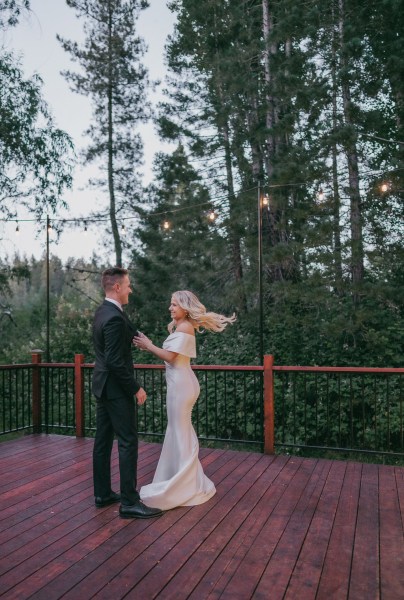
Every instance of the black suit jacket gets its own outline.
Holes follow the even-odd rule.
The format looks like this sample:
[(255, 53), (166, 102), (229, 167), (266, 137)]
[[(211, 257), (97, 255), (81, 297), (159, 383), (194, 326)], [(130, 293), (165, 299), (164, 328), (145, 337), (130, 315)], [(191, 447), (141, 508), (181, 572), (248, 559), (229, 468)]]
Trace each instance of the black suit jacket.
[(93, 375), (92, 390), (94, 395), (100, 399), (103, 395), (109, 398), (119, 397), (123, 395), (133, 397), (141, 387), (134, 378), (132, 353), (131, 352), (133, 335), (137, 335), (137, 331), (126, 316), (116, 305), (104, 299), (104, 303), (97, 308), (93, 324), (93, 340), (95, 352), (95, 363)]

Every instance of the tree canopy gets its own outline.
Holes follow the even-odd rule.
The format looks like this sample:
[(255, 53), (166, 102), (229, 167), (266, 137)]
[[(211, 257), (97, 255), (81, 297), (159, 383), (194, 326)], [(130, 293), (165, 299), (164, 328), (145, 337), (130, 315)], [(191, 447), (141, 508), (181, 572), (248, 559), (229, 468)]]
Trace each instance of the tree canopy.
[[(46, 212), (55, 212), (61, 206), (65, 206), (63, 192), (72, 185), (73, 146), (70, 137), (55, 125), (47, 105), (42, 95), (42, 80), (37, 74), (30, 78), (25, 77), (19, 61), (13, 53), (4, 48), (0, 49), (0, 212), (3, 218), (8, 219), (17, 216), (19, 207), (31, 211), (38, 220)], [(22, 15), (30, 9), (30, 0), (0, 0), (0, 31), (16, 25)]]
[(149, 106), (146, 92), (149, 85), (147, 71), (140, 61), (145, 51), (143, 39), (136, 32), (136, 24), (140, 11), (147, 7), (145, 0), (67, 0), (67, 4), (76, 11), (77, 16), (83, 20), (86, 39), (82, 48), (76, 42), (58, 38), (63, 47), (82, 68), (80, 72), (67, 71), (63, 73), (75, 92), (89, 96), (93, 105), (93, 121), (86, 132), (92, 141), (84, 153), (85, 161), (100, 166), (100, 177), (92, 181), (92, 185), (106, 192), (109, 200), (107, 212), (110, 224), (117, 266), (122, 264), (122, 235), (117, 222), (124, 217), (135, 213), (140, 202), (141, 190), (139, 168), (142, 163), (143, 153), (143, 142), (136, 130), (137, 125), (149, 117)]
[(147, 74), (141, 63), (144, 47), (134, 27), (138, 13), (147, 4), (133, 0), (66, 0), (85, 23), (86, 39), (83, 49), (66, 39), (61, 42), (83, 71), (65, 74), (76, 91), (91, 95), (95, 118), (89, 129), (91, 140), (85, 159), (99, 161), (101, 175), (96, 184), (108, 191), (110, 226), (104, 241), (114, 246), (116, 261), (122, 260), (122, 240), (117, 223), (125, 221), (127, 254), (135, 291), (129, 310), (146, 334), (164, 335), (170, 293), (181, 288), (191, 288), (210, 309), (238, 313), (238, 322), (217, 341), (214, 336), (201, 336), (200, 355), (205, 362), (255, 362), (259, 360), (258, 234), (261, 228), (264, 320), (264, 352), (274, 354), (278, 363), (395, 366), (402, 365), (404, 321), (404, 214), (403, 49), (400, 39), (403, 23), (402, 3), (395, 0), (371, 1), (364, 5), (353, 0), (310, 0), (302, 4), (289, 0), (206, 1), (174, 0), (169, 4), (178, 21), (166, 45), (167, 76), (165, 95), (155, 119), (161, 139), (173, 143), (172, 151), (156, 155), (153, 183), (144, 190), (138, 175), (143, 150), (135, 126), (148, 115)]

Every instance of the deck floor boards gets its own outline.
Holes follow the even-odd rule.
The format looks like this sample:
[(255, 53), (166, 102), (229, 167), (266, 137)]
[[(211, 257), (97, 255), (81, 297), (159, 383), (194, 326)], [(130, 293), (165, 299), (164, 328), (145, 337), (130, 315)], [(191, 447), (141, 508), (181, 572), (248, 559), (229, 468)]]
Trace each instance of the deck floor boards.
[[(0, 595), (8, 600), (34, 598), (38, 600), (79, 599), (115, 600), (126, 599), (202, 600), (206, 599), (325, 600), (403, 600), (404, 593), (404, 467), (399, 467), (286, 456), (273, 456), (219, 449), (201, 448), (200, 455), (205, 472), (216, 483), (217, 493), (208, 503), (195, 507), (180, 507), (152, 520), (121, 520), (116, 505), (96, 509), (93, 503), (92, 474), (92, 439), (52, 435), (28, 435), (17, 439), (0, 443)], [(161, 445), (141, 442), (139, 446), (139, 486), (150, 482), (160, 453)], [(119, 488), (117, 448), (113, 450), (112, 474), (115, 489)]]

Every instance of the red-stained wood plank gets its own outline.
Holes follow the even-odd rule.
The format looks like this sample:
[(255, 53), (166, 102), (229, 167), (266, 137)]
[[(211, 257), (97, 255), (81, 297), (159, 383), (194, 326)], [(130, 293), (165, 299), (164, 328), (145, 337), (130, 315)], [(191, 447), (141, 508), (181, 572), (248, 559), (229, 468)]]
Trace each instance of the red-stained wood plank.
[[(114, 535), (104, 543), (98, 544), (92, 552), (84, 552), (81, 558), (82, 545), (76, 546), (75, 562), (68, 571), (63, 572), (53, 581), (51, 585), (39, 591), (36, 597), (48, 600), (59, 597), (62, 593), (75, 598), (80, 597), (84, 598), (94, 593), (105, 585), (128, 564), (129, 559), (140, 553), (156, 540), (190, 509), (184, 508), (166, 512), (164, 516), (154, 520), (142, 521), (123, 521), (128, 527)], [(219, 469), (224, 467), (220, 476), (224, 477), (225, 473), (232, 468), (228, 453), (218, 453), (217, 464), (211, 462), (206, 468), (206, 473), (210, 476), (220, 477), (216, 474)]]
[(338, 504), (334, 520), (317, 593), (319, 599), (324, 598), (348, 598), (348, 592), (357, 517), (362, 468), (361, 464), (347, 462), (345, 474), (338, 500)]
[[(213, 597), (217, 598), (222, 594), (231, 578), (241, 566), (246, 555), (256, 543), (256, 539), (276, 506), (277, 506), (287, 487), (301, 466), (301, 461), (283, 456), (279, 456), (271, 463), (271, 467), (267, 471), (269, 478), (267, 490), (239, 529), (235, 522), (235, 532), (229, 542), (205, 574), (201, 573), (199, 577), (200, 581), (189, 597), (195, 600), (202, 598)], [(215, 535), (213, 539), (211, 543), (215, 543)]]
[[(32, 491), (34, 488), (36, 493), (40, 493), (57, 485), (66, 481), (66, 477), (70, 475), (71, 477), (71, 470), (64, 472), (60, 470), (47, 476), (36, 478), (34, 477), (35, 473), (33, 473), (33, 476), (30, 480), (31, 485), (14, 486), (9, 490), (2, 493), (0, 497), (0, 514), (2, 518), (2, 509), (9, 506), (11, 504), (15, 504), (26, 498), (32, 497)], [(89, 444), (81, 441), (78, 443), (78, 447), (85, 445), (87, 449), (90, 448)]]
[[(136, 535), (134, 540), (126, 546), (120, 548), (116, 547), (113, 555), (93, 572), (90, 578), (77, 587), (80, 596), (85, 597), (90, 591), (94, 594), (95, 588), (101, 596), (106, 594), (108, 598), (119, 598), (130, 589), (168, 552), (172, 551), (176, 543), (197, 523), (208, 513), (213, 509), (220, 497), (218, 493), (207, 503), (192, 509), (188, 507), (180, 508), (168, 512), (170, 526), (160, 535), (150, 538), (148, 530), (145, 535)], [(230, 458), (225, 462), (214, 472), (207, 469), (207, 473), (214, 481), (222, 484), (223, 493), (234, 485), (241, 475), (235, 472), (239, 463), (239, 458), (236, 453), (229, 453)], [(250, 466), (260, 458), (255, 455), (245, 456), (243, 473), (247, 472)], [(164, 520), (167, 514), (156, 521), (155, 529), (165, 525)], [(66, 595), (66, 599), (75, 597), (76, 590)], [(135, 533), (140, 526), (136, 523)]]
[[(41, 506), (41, 512), (30, 518), (25, 520), (3, 532), (2, 539), (2, 544), (0, 550), (0, 558), (9, 554), (19, 548), (26, 545), (61, 523), (69, 519), (73, 518), (74, 514), (82, 510), (83, 506), (87, 506), (93, 503), (92, 478), (87, 480), (85, 489), (79, 493), (76, 489), (71, 503), (66, 502), (67, 497), (72, 493), (67, 489), (57, 503), (52, 498), (52, 503), (48, 503), (45, 507)], [(139, 476), (148, 475), (155, 467), (155, 461), (156, 451), (152, 456), (154, 462), (150, 465), (148, 461), (149, 457), (145, 460), (139, 459)], [(117, 468), (115, 467), (112, 472), (116, 472)]]
[[(404, 468), (257, 454), (202, 448), (200, 454), (206, 472), (216, 484), (218, 493), (205, 505), (168, 510), (160, 519), (141, 521), (120, 520), (117, 505), (95, 509), (92, 482), (92, 440), (53, 435), (30, 435), (0, 444), (0, 593), (8, 600), (51, 600), (85, 598), (151, 598), (179, 600), (270, 598), (317, 600), (379, 598), (383, 600), (398, 600), (404, 597)], [(139, 446), (139, 486), (151, 481), (161, 449), (160, 445), (141, 442)], [(113, 488), (118, 490), (119, 476), (117, 449), (114, 445), (112, 465)]]
[[(0, 531), (9, 529), (43, 511), (52, 511), (55, 504), (62, 502), (68, 505), (75, 502), (77, 494), (82, 494), (84, 489), (86, 493), (81, 499), (93, 498), (91, 444), (87, 451), (87, 461), (81, 462), (79, 468), (71, 469), (65, 473), (65, 479), (58, 485), (55, 480), (48, 489), (24, 499), (18, 499), (0, 512)], [(146, 476), (154, 471), (156, 457), (159, 453), (159, 447), (150, 445), (140, 448), (139, 459), (139, 468), (143, 468)], [(118, 469), (117, 458), (114, 459), (112, 467), (112, 476), (118, 479)], [(23, 498), (23, 490), (21, 490), (21, 498)], [(116, 482), (116, 489), (120, 488)]]
[[(0, 486), (0, 494), (17, 489), (20, 491), (21, 487), (34, 481), (36, 482), (39, 478), (44, 478), (49, 475), (51, 476), (56, 472), (67, 469), (71, 466), (76, 466), (79, 459), (71, 454), (65, 455), (67, 454), (63, 452), (54, 456), (46, 458), (48, 459), (37, 460), (35, 465), (28, 465), (24, 467), (14, 468), (7, 476), (7, 482)], [(55, 458), (58, 458), (57, 462), (55, 462)]]
[(381, 578), (380, 593), (381, 597), (390, 600), (402, 600), (404, 597), (404, 547), (403, 524), (399, 508), (399, 498), (397, 486), (396, 473), (394, 467), (384, 467), (379, 470), (379, 503), (380, 525), (380, 572)]
[[(275, 493), (269, 506), (267, 515), (264, 515), (262, 526), (249, 547), (241, 563), (229, 579), (221, 579), (212, 591), (210, 597), (215, 598), (220, 597), (249, 598), (253, 596), (258, 583), (263, 575), (269, 560), (276, 548), (289, 522), (298, 506), (301, 498), (310, 488), (310, 481), (318, 466), (317, 460), (290, 459), (290, 467), (299, 467), (285, 483), (281, 479), (275, 481), (272, 487)], [(300, 515), (300, 511), (295, 514)]]
[[(1, 455), (3, 459), (10, 459), (12, 460), (17, 456), (23, 457), (26, 456), (27, 451), (32, 452), (41, 447), (46, 450), (49, 449), (49, 440), (53, 438), (50, 434), (49, 436), (31, 434), (33, 435), (23, 435), (20, 437), (4, 442), (0, 438), (1, 448)], [(63, 440), (68, 436), (59, 436), (62, 443), (67, 443)], [(8, 460), (7, 463), (1, 463), (7, 467)]]
[(269, 559), (257, 586), (254, 591), (254, 598), (267, 598), (269, 588), (274, 598), (283, 598), (286, 591), (304, 541), (308, 531), (320, 497), (325, 485), (332, 464), (326, 460), (317, 462), (297, 503), (272, 554)]
[[(265, 456), (259, 466), (263, 468), (262, 473), (257, 472), (257, 478), (236, 505), (212, 531), (193, 553), (185, 555), (185, 564), (180, 568), (168, 570), (167, 576), (170, 580), (160, 593), (166, 599), (170, 598), (175, 599), (182, 597), (190, 598), (198, 584), (201, 584), (201, 579), (210, 583), (215, 580), (214, 569), (221, 575), (229, 562), (229, 555), (224, 556), (231, 542), (237, 537), (236, 547), (241, 543), (241, 539), (245, 539), (246, 532), (250, 531), (256, 519), (256, 512), (270, 486), (283, 468), (287, 459), (281, 457)], [(206, 590), (198, 589), (196, 597), (205, 598), (210, 590), (210, 584)], [(159, 563), (159, 568), (164, 568), (164, 563)], [(233, 546), (232, 556), (236, 550)]]
[(317, 595), (317, 590), (336, 512), (346, 469), (346, 463), (340, 462), (333, 462), (317, 504), (306, 535), (287, 587), (285, 600), (293, 600), (298, 597), (308, 600), (315, 599)]
[[(2, 472), (20, 469), (23, 471), (32, 466), (36, 467), (39, 472), (42, 461), (45, 464), (51, 462), (53, 457), (59, 456), (62, 460), (71, 456), (76, 457), (79, 455), (79, 447), (73, 447), (69, 441), (68, 436), (49, 436), (48, 442), (41, 441), (30, 447), (21, 447), (20, 452), (14, 452), (12, 456), (7, 456), (7, 461), (2, 463), (0, 469), (1, 474)], [(81, 438), (81, 447), (84, 449), (92, 443), (91, 439)], [(52, 453), (49, 453), (49, 441), (52, 441)]]
[[(193, 555), (213, 532), (222, 525), (225, 520), (240, 517), (237, 510), (239, 506), (245, 507), (245, 497), (260, 477), (268, 465), (268, 460), (264, 457), (254, 463), (249, 457), (230, 475), (235, 484), (223, 495), (219, 492), (215, 503), (208, 503), (189, 513), (186, 518), (188, 522), (185, 528), (186, 534), (173, 545), (171, 551), (166, 553), (157, 561), (155, 565), (131, 591), (127, 597), (132, 598), (138, 597), (151, 598), (155, 597), (161, 588), (171, 579), (172, 575), (186, 564), (189, 557)], [(203, 518), (194, 524), (192, 518), (192, 512), (203, 514)], [(184, 592), (180, 587), (177, 596), (186, 597)], [(107, 598), (104, 592), (99, 595), (100, 598)], [(160, 541), (153, 546), (162, 547)], [(205, 509), (209, 509), (209, 513), (205, 515)], [(154, 556), (158, 556), (154, 548)], [(199, 568), (205, 568), (202, 563)], [(246, 471), (247, 462), (250, 462)]]
[(348, 593), (350, 598), (356, 599), (369, 598), (380, 598), (379, 547), (379, 502), (378, 465), (364, 464), (362, 469), (361, 484), (358, 505), (358, 515), (356, 525), (351, 571), (350, 583)]
[(404, 468), (400, 467), (395, 467), (395, 473), (397, 489), (399, 508), (400, 506), (400, 512), (402, 516), (404, 513)]

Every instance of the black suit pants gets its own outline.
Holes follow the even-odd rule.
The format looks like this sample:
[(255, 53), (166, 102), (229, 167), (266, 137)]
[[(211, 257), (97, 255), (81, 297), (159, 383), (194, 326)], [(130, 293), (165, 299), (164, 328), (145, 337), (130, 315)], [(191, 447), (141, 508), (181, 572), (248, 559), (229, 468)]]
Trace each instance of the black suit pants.
[(114, 432), (118, 440), (118, 445), (120, 480), (121, 503), (125, 505), (131, 505), (139, 499), (139, 495), (136, 489), (137, 483), (137, 468), (138, 450), (137, 427), (137, 407), (134, 398), (122, 397), (97, 399), (96, 432), (93, 455), (94, 495), (103, 498), (108, 497), (111, 491), (111, 455), (114, 436)]

